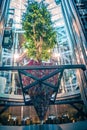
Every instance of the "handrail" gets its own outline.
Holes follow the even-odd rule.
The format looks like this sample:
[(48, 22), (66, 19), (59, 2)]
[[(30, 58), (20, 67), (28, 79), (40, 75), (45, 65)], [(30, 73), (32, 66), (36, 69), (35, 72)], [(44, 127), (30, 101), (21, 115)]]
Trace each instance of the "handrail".
[(36, 66), (31, 65), (33, 66), (0, 66), (0, 70), (2, 71), (15, 70), (39, 70), (52, 69), (82, 69), (84, 72), (86, 70), (86, 66), (83, 64), (74, 64), (70, 65), (57, 65), (43, 66), (42, 65), (38, 66), (34, 65)]

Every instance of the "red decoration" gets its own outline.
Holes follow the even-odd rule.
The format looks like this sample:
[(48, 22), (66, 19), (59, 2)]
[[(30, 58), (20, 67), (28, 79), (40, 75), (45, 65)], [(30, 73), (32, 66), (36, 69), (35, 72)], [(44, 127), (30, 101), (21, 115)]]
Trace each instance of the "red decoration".
[[(40, 119), (41, 120), (43, 120), (45, 115), (46, 115), (46, 114), (49, 104), (51, 98), (53, 93), (54, 93), (54, 89), (41, 83), (41, 85), (39, 82), (38, 84), (32, 87), (28, 90), (28, 93), (32, 101), (35, 108)], [(28, 70), (27, 72), (31, 74), (37, 78), (41, 78), (45, 76), (50, 74), (50, 73), (54, 71), (53, 69), (46, 69), (44, 70)], [(39, 62), (32, 60), (30, 60), (27, 65), (28, 66), (36, 65), (37, 66), (49, 66), (54, 64), (51, 63), (47, 63)], [(56, 85), (58, 78), (58, 74), (57, 74), (52, 77), (44, 81), (45, 82), (50, 83), (54, 85)], [(28, 85), (35, 81), (35, 80), (32, 79), (32, 78), (25, 76), (23, 76), (23, 82), (24, 88), (27, 84)]]

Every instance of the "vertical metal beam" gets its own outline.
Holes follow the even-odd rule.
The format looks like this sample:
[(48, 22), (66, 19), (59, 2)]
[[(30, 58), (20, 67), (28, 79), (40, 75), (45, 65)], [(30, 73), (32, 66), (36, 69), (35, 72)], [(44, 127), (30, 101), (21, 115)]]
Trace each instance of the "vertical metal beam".
[(62, 75), (63, 77), (63, 71), (64, 71), (63, 69), (60, 73), (58, 80), (58, 82), (56, 86), (57, 90), (54, 92), (56, 93), (54, 97), (54, 101), (53, 99), (52, 102), (55, 102), (56, 98), (59, 88), (61, 81)]
[(26, 102), (25, 98), (25, 94), (23, 89), (23, 85), (21, 75), (20, 71), (18, 71), (19, 79), (20, 85), (22, 89), (23, 96), (24, 100), (24, 102)]

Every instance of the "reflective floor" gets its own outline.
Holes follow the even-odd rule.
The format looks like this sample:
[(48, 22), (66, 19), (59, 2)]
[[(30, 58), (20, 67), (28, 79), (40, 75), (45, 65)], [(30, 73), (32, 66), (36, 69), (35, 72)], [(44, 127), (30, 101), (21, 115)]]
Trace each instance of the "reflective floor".
[(43, 124), (45, 125), (37, 125), (23, 126), (0, 126), (0, 130), (16, 130), (14, 129), (19, 130), (87, 130), (87, 119), (86, 121), (82, 121), (74, 123), (71, 123), (59, 125), (50, 125), (52, 124), (47, 125)]

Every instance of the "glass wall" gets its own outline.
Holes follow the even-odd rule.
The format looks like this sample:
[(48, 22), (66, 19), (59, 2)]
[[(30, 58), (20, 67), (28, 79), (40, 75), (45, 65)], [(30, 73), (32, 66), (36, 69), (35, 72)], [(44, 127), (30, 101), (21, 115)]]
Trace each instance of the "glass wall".
[[(78, 10), (76, 10), (74, 1), (61, 0), (61, 4), (64, 18), (68, 32), (71, 42), (72, 46), (73, 53), (75, 57), (77, 65), (78, 64), (83, 64), (87, 65), (87, 43), (85, 35), (83, 30), (81, 20), (80, 22), (80, 17), (78, 15)], [(87, 103), (86, 104), (87, 100), (86, 102), (87, 97), (87, 83), (86, 79), (87, 77), (86, 72), (82, 73), (80, 70), (77, 74), (79, 78), (78, 80), (79, 82), (81, 92), (83, 99), (85, 103), (86, 105)]]

